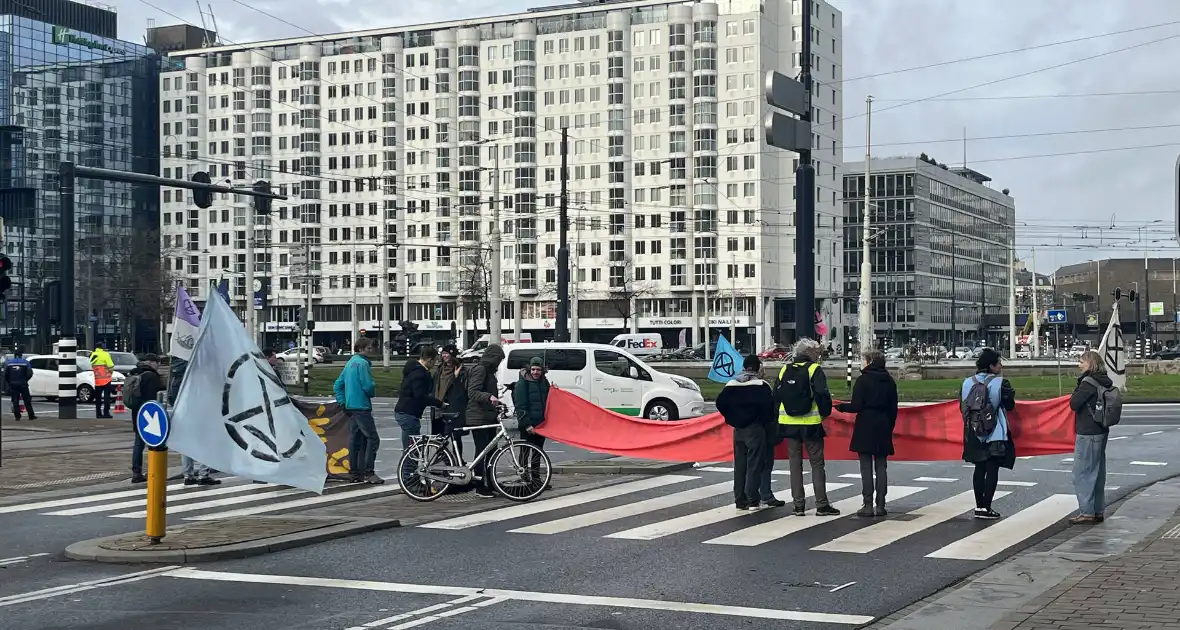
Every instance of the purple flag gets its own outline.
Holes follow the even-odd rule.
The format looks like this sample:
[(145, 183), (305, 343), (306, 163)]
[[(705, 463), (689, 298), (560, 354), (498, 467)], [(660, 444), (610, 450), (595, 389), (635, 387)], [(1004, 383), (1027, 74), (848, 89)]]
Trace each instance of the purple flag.
[(191, 360), (193, 349), (195, 345), (200, 322), (200, 312), (183, 285), (178, 283), (176, 301), (169, 355), (185, 361)]

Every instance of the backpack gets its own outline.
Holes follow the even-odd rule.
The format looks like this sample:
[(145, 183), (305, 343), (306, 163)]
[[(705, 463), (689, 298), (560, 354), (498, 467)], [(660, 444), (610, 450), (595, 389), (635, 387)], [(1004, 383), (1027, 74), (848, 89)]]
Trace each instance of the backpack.
[(136, 373), (128, 376), (125, 381), (123, 387), (123, 396), (125, 405), (132, 409), (138, 408), (143, 402), (140, 390), (141, 389), (142, 373)]
[(992, 404), (988, 385), (997, 376), (989, 375), (981, 381), (978, 376), (972, 377), (974, 382), (963, 401), (963, 415), (965, 427), (980, 440), (986, 440), (994, 431), (997, 424), (997, 411)]
[(1090, 409), (1091, 415), (1095, 423), (1107, 429), (1116, 425), (1120, 422), (1123, 403), (1121, 391), (1113, 385), (1109, 387), (1104, 386), (1092, 377), (1086, 377), (1082, 380), (1094, 387), (1097, 393), (1096, 401)]
[(793, 363), (786, 366), (776, 386), (775, 397), (785, 413), (791, 416), (802, 416), (810, 413), (814, 400), (814, 396), (811, 385), (810, 363), (795, 364)]

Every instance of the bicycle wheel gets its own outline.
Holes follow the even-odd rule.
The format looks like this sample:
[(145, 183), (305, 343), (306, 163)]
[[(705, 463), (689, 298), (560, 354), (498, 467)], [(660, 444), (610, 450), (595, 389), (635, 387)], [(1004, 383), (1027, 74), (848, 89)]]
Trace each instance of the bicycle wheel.
[(398, 463), (399, 482), (405, 494), (416, 501), (425, 502), (432, 501), (442, 496), (451, 484), (423, 477), (419, 472), (438, 466), (455, 466), (454, 457), (445, 447), (445, 442), (434, 440), (421, 439), (414, 442), (403, 454)]
[(494, 452), (487, 465), (488, 474), (496, 491), (512, 501), (526, 502), (536, 498), (544, 492), (550, 483), (552, 475), (550, 459), (542, 449), (530, 443), (522, 441), (514, 441)]

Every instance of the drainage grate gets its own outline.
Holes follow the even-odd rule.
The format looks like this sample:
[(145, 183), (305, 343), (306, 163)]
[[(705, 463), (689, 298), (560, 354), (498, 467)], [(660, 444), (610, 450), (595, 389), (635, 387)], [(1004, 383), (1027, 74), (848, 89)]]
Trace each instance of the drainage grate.
[(1161, 539), (1180, 539), (1180, 525), (1177, 525), (1169, 530), (1161, 536)]

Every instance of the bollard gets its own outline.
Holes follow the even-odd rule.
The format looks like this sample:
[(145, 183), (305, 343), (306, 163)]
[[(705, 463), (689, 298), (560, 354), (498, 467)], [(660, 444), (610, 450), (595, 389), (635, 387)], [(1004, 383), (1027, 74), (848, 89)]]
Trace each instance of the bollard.
[(846, 386), (850, 392), (852, 388), (853, 351), (851, 330), (849, 327), (846, 337), (846, 355), (847, 359), (846, 376)]
[(168, 472), (167, 467), (168, 452), (165, 446), (158, 448), (150, 448), (148, 452), (147, 471), (147, 478), (146, 525), (145, 532), (151, 544), (158, 544), (165, 535), (166, 511), (166, 488)]
[(122, 392), (123, 386), (122, 384), (116, 384), (116, 393), (115, 404), (112, 413), (117, 414), (125, 413), (129, 410), (125, 406)]

